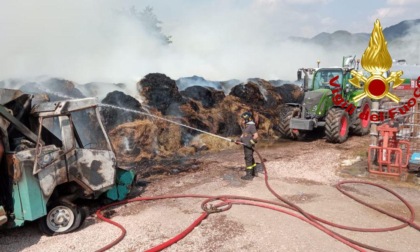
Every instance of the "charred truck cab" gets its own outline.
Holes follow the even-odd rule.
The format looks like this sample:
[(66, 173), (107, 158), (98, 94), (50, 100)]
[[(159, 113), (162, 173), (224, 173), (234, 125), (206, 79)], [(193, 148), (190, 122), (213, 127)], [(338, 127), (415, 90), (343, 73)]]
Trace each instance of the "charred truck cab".
[[(299, 81), (304, 73), (303, 83), (303, 87), (305, 94), (303, 104), (291, 103), (286, 104), (280, 112), (281, 121), (279, 127), (283, 137), (292, 139), (296, 139), (322, 126), (328, 142), (341, 143), (346, 140), (350, 131), (357, 135), (364, 135), (368, 133), (370, 129), (370, 119), (362, 120), (359, 116), (361, 112), (368, 113), (371, 107), (369, 99), (365, 99), (354, 103), (353, 98), (364, 91), (356, 88), (348, 82), (352, 77), (350, 71), (354, 68), (355, 56), (343, 58), (343, 67), (319, 68), (301, 68), (298, 72), (298, 79)], [(310, 75), (313, 76), (310, 83)]]
[[(0, 112), (1, 140), (4, 152), (0, 168), (0, 227), (13, 227), (23, 225), (25, 221), (38, 221), (41, 231), (49, 235), (60, 233), (67, 233), (79, 228), (87, 215), (77, 203), (82, 199), (96, 199), (101, 196), (107, 197), (112, 200), (120, 200), (125, 198), (130, 191), (134, 176), (133, 170), (118, 168), (112, 146), (101, 120), (96, 99), (90, 98), (51, 102), (41, 102), (32, 95), (24, 94), (19, 91), (2, 89), (0, 101)], [(38, 100), (38, 104), (32, 105), (32, 100)]]

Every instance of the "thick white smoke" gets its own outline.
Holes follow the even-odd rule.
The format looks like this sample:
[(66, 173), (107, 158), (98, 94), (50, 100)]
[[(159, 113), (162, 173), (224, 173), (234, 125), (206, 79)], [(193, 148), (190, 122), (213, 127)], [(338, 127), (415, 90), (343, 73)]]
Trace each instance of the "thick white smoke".
[(0, 53), (2, 60), (0, 74), (1, 79), (13, 77), (29, 77), (43, 75), (55, 76), (83, 82), (98, 81), (104, 80), (116, 82), (136, 77), (133, 70), (137, 68), (140, 72), (147, 64), (141, 57), (151, 51), (156, 51), (155, 41), (151, 38), (134, 22), (125, 16), (118, 14), (122, 6), (105, 1), (85, 1), (81, 3), (74, 1), (7, 1), (0, 10), (0, 34), (2, 34), (2, 45), (0, 49)]
[[(405, 36), (397, 39), (391, 43), (389, 43), (390, 52), (392, 57), (398, 59), (405, 59), (409, 65), (420, 65), (420, 25), (414, 25), (409, 29), (409, 33)], [(419, 76), (420, 72), (417, 72), (417, 76)]]
[[(234, 6), (230, 1), (217, 1), (204, 7), (195, 3), (185, 4), (185, 1), (175, 1), (170, 4), (179, 3), (178, 10), (170, 8), (165, 9), (162, 3), (158, 5), (154, 12), (162, 23), (164, 33), (172, 36), (173, 43), (168, 46), (162, 44), (144, 30), (137, 20), (121, 14), (123, 10), (127, 11), (134, 4), (139, 12), (149, 5), (153, 7), (154, 1), (129, 1), (93, 0), (77, 1), (55, 0), (31, 1), (1, 1), (0, 24), (1, 47), (0, 80), (10, 78), (31, 78), (44, 75), (68, 79), (79, 83), (96, 82), (123, 82), (135, 87), (134, 83), (150, 72), (161, 72), (174, 79), (187, 76), (198, 75), (210, 80), (245, 79), (255, 77), (270, 79), (296, 80), (296, 69), (303, 67), (315, 67), (317, 59), (321, 61), (321, 66), (341, 65), (342, 56), (356, 54), (359, 58), (367, 44), (358, 48), (345, 46), (325, 50), (320, 47), (287, 40), (288, 36), (294, 36), (294, 29), (301, 36), (317, 34), (303, 25), (308, 20), (304, 10), (298, 13), (285, 8), (281, 15), (270, 12), (270, 8), (259, 3), (245, 7), (237, 1)], [(166, 18), (165, 13), (172, 13), (170, 18)]]

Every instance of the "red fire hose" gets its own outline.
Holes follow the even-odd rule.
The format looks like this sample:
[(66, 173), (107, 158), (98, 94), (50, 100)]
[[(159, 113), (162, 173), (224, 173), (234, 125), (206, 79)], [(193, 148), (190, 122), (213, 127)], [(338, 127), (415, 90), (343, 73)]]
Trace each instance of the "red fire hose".
[[(216, 196), (186, 194), (188, 195), (167, 195), (151, 197), (139, 197), (118, 202), (116, 202), (100, 208), (96, 213), (98, 218), (115, 226), (121, 230), (121, 236), (97, 251), (105, 251), (116, 245), (124, 238), (126, 231), (123, 226), (103, 216), (102, 211), (111, 207), (126, 204), (137, 201), (142, 201), (175, 198), (201, 198), (205, 199), (202, 204), (203, 213), (187, 228), (179, 234), (165, 242), (147, 250), (149, 252), (160, 251), (168, 247), (182, 239), (187, 235), (206, 218), (211, 214), (229, 210), (235, 204), (250, 205), (269, 209), (284, 213), (304, 221), (343, 243), (352, 248), (359, 251), (365, 251), (365, 249), (376, 251), (388, 251), (358, 242), (337, 233), (326, 227), (325, 225), (342, 229), (363, 232), (385, 232), (399, 229), (410, 226), (420, 231), (420, 226), (414, 223), (415, 216), (415, 212), (412, 206), (403, 198), (395, 192), (378, 184), (368, 182), (354, 181), (344, 181), (337, 184), (336, 186), (339, 191), (356, 201), (391, 217), (402, 222), (402, 224), (397, 226), (384, 228), (362, 228), (345, 226), (333, 223), (310, 214), (306, 212), (298, 206), (282, 197), (273, 190), (268, 182), (268, 174), (262, 157), (259, 152), (255, 150), (260, 160), (264, 170), (264, 178), (267, 189), (277, 198), (282, 202), (277, 202), (248, 197), (228, 195)], [(410, 212), (410, 218), (408, 219), (387, 212), (371, 205), (351, 195), (343, 190), (342, 185), (351, 183), (365, 184), (378, 187), (387, 191), (399, 199), (406, 205)], [(216, 205), (211, 205), (210, 202), (219, 201)]]

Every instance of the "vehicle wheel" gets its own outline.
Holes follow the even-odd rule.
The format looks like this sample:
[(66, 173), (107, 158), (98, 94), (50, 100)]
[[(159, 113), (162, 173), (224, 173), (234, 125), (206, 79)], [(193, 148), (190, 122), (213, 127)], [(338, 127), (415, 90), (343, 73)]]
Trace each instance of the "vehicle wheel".
[[(355, 115), (356, 117), (354, 123), (352, 127), (352, 133), (356, 135), (362, 136), (368, 134), (370, 131), (371, 122), (370, 121), (370, 116), (371, 106), (370, 101), (364, 99), (361, 105), (361, 111)], [(365, 118), (361, 119), (360, 116), (362, 114), (367, 116), (362, 116)]]
[(283, 137), (289, 139), (297, 139), (299, 136), (299, 130), (290, 128), (290, 122), (292, 118), (294, 118), (299, 117), (300, 113), (300, 109), (296, 107), (284, 107), (280, 112), (280, 117), (279, 130), (282, 136)]
[(76, 219), (73, 225), (72, 226), (66, 233), (71, 232), (77, 229), (82, 226), (88, 214), (88, 210), (86, 208), (82, 207), (77, 207)]
[(347, 140), (348, 136), (349, 128), (349, 116), (347, 112), (342, 109), (336, 108), (331, 108), (327, 113), (325, 129), (325, 133), (327, 140), (328, 141), (332, 143), (341, 143)]
[(82, 224), (85, 217), (86, 217), (83, 212), (78, 210), (78, 208), (66, 203), (58, 203), (53, 205), (46, 215), (38, 221), (39, 229), (45, 234), (50, 236), (53, 235), (67, 233), (72, 231), (78, 228)]

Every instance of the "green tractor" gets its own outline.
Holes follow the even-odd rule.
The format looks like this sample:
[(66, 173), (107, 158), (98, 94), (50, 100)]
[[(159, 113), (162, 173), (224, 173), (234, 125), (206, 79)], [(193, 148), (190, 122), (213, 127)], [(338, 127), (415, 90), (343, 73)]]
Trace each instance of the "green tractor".
[[(306, 134), (323, 127), (327, 141), (334, 143), (341, 143), (347, 140), (350, 131), (356, 135), (366, 135), (370, 130), (370, 118), (371, 102), (368, 97), (357, 102), (354, 101), (354, 97), (359, 94), (364, 92), (362, 88), (358, 89), (348, 82), (352, 77), (351, 70), (356, 68), (356, 63), (355, 56), (343, 57), (343, 67), (317, 68), (302, 68), (298, 70), (298, 80), (302, 81), (302, 74), (304, 74), (303, 82), (303, 86), (305, 94), (303, 104), (293, 103), (288, 103), (280, 110), (280, 119), (279, 130), (283, 138), (294, 139), (299, 139), (307, 135)], [(309, 75), (313, 76), (309, 85)]]

